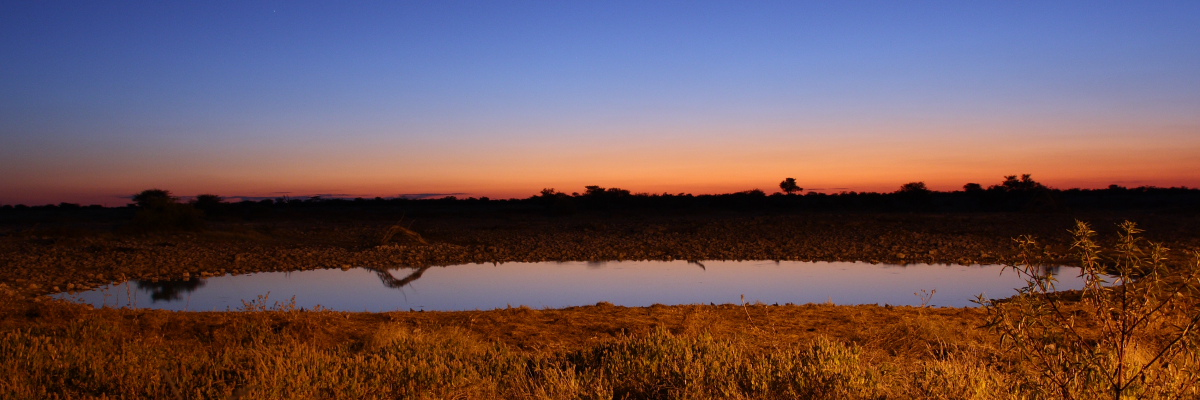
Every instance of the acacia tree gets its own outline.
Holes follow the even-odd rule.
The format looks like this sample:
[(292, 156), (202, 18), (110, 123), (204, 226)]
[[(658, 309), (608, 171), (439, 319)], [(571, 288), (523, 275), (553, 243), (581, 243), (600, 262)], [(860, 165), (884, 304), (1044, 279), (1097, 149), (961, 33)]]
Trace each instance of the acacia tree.
[(171, 195), (170, 191), (154, 188), (156, 189), (148, 189), (134, 195), (131, 198), (139, 208), (146, 209), (162, 209), (168, 207), (168, 205), (176, 203), (177, 199)]
[(930, 192), (925, 183), (923, 182), (910, 182), (901, 186), (897, 193), (916, 194), (925, 194)]
[(790, 195), (796, 192), (800, 192), (804, 190), (804, 189), (798, 186), (796, 182), (795, 178), (788, 177), (779, 184), (780, 188), (786, 193)]
[(1026, 192), (1046, 189), (1047, 187), (1039, 182), (1035, 181), (1031, 178), (1031, 174), (1022, 174), (1019, 180), (1016, 175), (1005, 176), (1005, 180), (1000, 185), (993, 185), (989, 187), (989, 190), (1006, 192)]
[(207, 205), (220, 204), (225, 200), (222, 197), (214, 194), (200, 194), (194, 199), (193, 203), (200, 205)]
[(212, 194), (200, 194), (188, 203), (195, 208), (202, 211), (206, 216), (213, 217), (222, 214), (224, 204), (224, 199), (220, 196)]
[(200, 227), (202, 213), (190, 204), (179, 203), (177, 198), (171, 195), (170, 191), (159, 189), (148, 189), (134, 195), (132, 199), (139, 209), (129, 227), (139, 230), (195, 229)]

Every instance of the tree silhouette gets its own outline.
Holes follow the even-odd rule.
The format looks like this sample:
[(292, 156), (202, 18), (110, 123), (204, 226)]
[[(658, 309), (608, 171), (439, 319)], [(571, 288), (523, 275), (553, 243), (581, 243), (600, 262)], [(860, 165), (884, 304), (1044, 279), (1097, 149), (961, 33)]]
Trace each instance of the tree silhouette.
[(217, 195), (211, 194), (201, 194), (191, 201), (190, 204), (197, 209), (201, 210), (208, 217), (215, 217), (221, 214), (225, 205), (223, 198)]
[(901, 186), (897, 193), (908, 194), (919, 194), (930, 193), (930, 190), (926, 186), (925, 182), (910, 182)]
[(197, 196), (190, 203), (198, 208), (204, 209), (218, 207), (223, 203), (224, 199), (220, 196), (213, 194), (202, 194)]
[(130, 228), (141, 230), (195, 229), (200, 227), (202, 212), (190, 204), (181, 204), (176, 197), (171, 196), (169, 191), (155, 188), (146, 190), (134, 195), (132, 199), (139, 209), (130, 224)]
[(1025, 192), (1037, 190), (1046, 189), (1044, 185), (1031, 179), (1031, 174), (1023, 174), (1019, 180), (1015, 175), (1005, 176), (1005, 180), (999, 185), (994, 185), (989, 187), (989, 190), (1008, 192)]
[(779, 187), (786, 193), (790, 195), (804, 190), (804, 189), (798, 186), (796, 182), (795, 178), (788, 177), (779, 184)]
[(171, 195), (169, 191), (155, 188), (156, 189), (148, 189), (132, 196), (132, 199), (139, 208), (146, 209), (155, 209), (159, 210), (167, 208), (171, 204), (176, 203), (177, 199)]
[(181, 300), (182, 294), (192, 292), (205, 285), (204, 279), (198, 278), (191, 278), (182, 280), (158, 281), (137, 280), (136, 284), (139, 289), (150, 291), (152, 302), (165, 301), (169, 302)]

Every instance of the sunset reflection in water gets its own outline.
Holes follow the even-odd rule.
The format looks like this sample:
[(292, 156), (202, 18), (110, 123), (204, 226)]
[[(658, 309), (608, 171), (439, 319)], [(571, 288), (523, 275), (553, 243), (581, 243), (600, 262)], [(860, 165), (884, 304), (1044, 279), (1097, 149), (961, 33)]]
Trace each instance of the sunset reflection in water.
[[(437, 267), (381, 269), (362, 268), (260, 273), (217, 277), (181, 285), (160, 282), (156, 284), (134, 281), (132, 285), (116, 284), (86, 292), (55, 295), (100, 306), (202, 311), (240, 310), (245, 302), (269, 293), (269, 303), (290, 301), (294, 295), (296, 306), (308, 309), (316, 307), (347, 311), (438, 310), (483, 310), (509, 307), (558, 308), (607, 302), (624, 306), (696, 304), (740, 304), (742, 300), (769, 304), (806, 303), (921, 305), (921, 292), (936, 292), (928, 304), (932, 306), (969, 307), (980, 292), (991, 298), (1010, 297), (1023, 282), (1012, 272), (998, 265), (976, 266), (918, 264), (903, 265), (844, 262), (752, 261), (678, 261), (545, 262), (531, 263), (472, 264)], [(1077, 268), (1063, 267), (1051, 269), (1059, 281), (1059, 290), (1082, 288)], [(160, 295), (162, 287), (172, 287), (171, 297)]]

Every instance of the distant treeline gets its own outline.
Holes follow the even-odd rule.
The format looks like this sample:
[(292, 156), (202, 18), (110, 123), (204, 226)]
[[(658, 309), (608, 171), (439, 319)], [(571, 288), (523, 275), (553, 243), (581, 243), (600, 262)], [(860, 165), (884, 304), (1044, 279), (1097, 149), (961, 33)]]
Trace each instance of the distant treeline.
[(1129, 188), (1113, 185), (1103, 189), (1053, 189), (1035, 181), (1028, 175), (1006, 177), (1001, 183), (985, 187), (976, 183), (967, 183), (960, 191), (946, 192), (928, 190), (923, 182), (910, 182), (891, 193), (861, 192), (823, 193), (801, 189), (791, 177), (780, 183), (781, 192), (770, 194), (758, 189), (734, 193), (709, 195), (632, 193), (624, 189), (587, 186), (582, 193), (566, 193), (548, 188), (526, 199), (459, 198), (452, 196), (429, 199), (387, 198), (279, 198), (250, 201), (227, 202), (218, 195), (206, 194), (184, 201), (161, 189), (149, 189), (133, 196), (134, 204), (113, 209), (67, 203), (41, 206), (8, 205), (0, 206), (0, 213), (67, 213), (91, 210), (123, 210), (152, 215), (153, 219), (250, 219), (269, 216), (306, 214), (318, 211), (361, 210), (416, 212), (529, 211), (563, 214), (586, 212), (698, 210), (917, 212), (1059, 212), (1089, 210), (1149, 210), (1191, 212), (1200, 211), (1200, 189), (1180, 187), (1174, 188), (1143, 187)]

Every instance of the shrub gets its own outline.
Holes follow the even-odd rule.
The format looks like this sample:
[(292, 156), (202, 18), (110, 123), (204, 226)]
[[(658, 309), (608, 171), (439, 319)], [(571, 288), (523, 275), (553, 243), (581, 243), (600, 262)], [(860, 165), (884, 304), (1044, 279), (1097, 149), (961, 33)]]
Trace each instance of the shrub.
[(177, 198), (171, 195), (169, 191), (158, 189), (150, 189), (140, 192), (132, 197), (138, 210), (130, 224), (130, 228), (143, 231), (155, 231), (182, 229), (189, 230), (201, 228), (203, 212), (188, 204), (179, 203)]
[(1021, 250), (1021, 262), (1010, 267), (1028, 282), (1015, 297), (1005, 301), (986, 301), (980, 296), (979, 302), (986, 307), (989, 328), (1000, 335), (1002, 344), (1031, 365), (1019, 370), (1032, 371), (1021, 377), (1028, 389), (1050, 397), (1075, 398), (1194, 398), (1199, 394), (1196, 330), (1200, 321), (1200, 253), (1193, 264), (1170, 268), (1166, 248), (1137, 236), (1141, 231), (1131, 222), (1122, 223), (1118, 240), (1111, 250), (1102, 250), (1088, 224), (1079, 221), (1074, 231), (1073, 251), (1078, 258), (1085, 284), (1077, 302), (1055, 292), (1055, 279), (1040, 270), (1044, 265), (1037, 242), (1031, 237), (1016, 238)]

